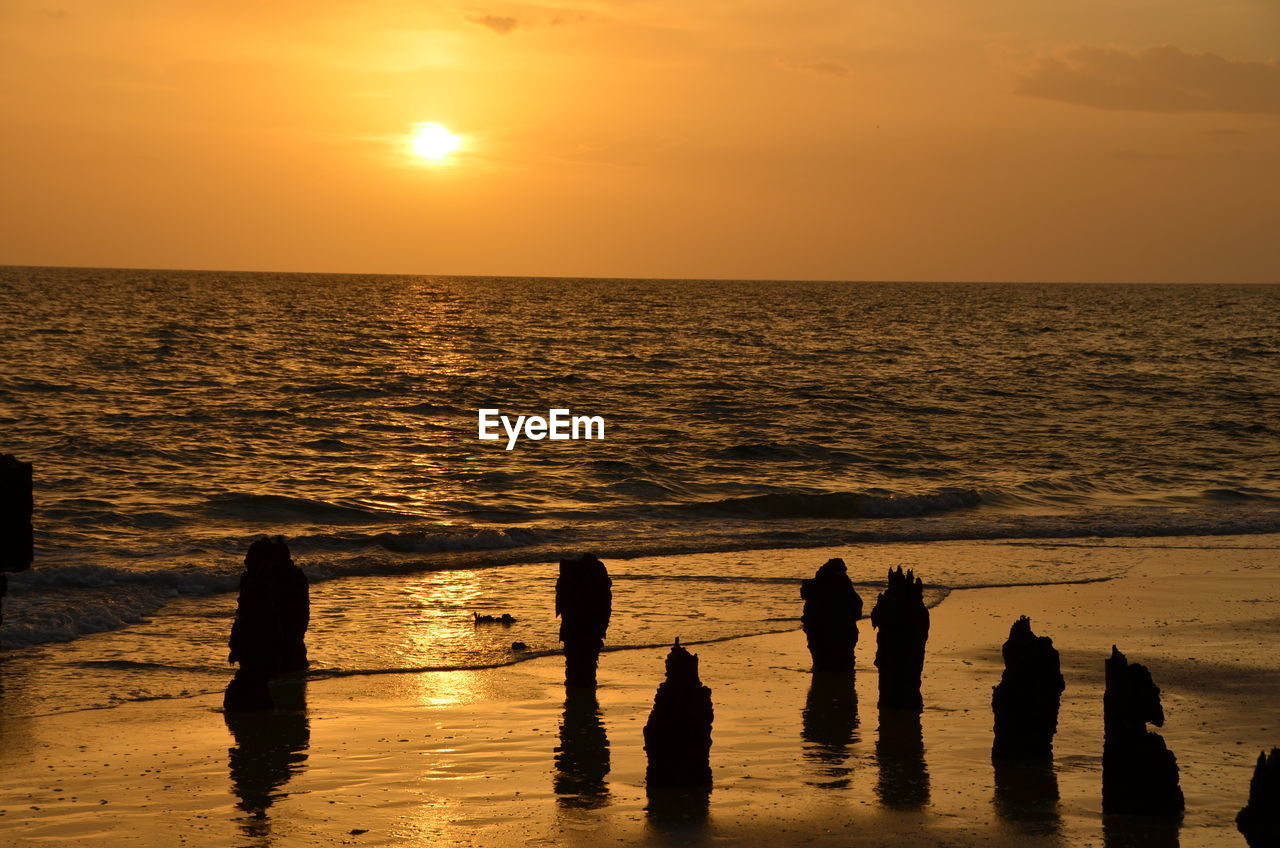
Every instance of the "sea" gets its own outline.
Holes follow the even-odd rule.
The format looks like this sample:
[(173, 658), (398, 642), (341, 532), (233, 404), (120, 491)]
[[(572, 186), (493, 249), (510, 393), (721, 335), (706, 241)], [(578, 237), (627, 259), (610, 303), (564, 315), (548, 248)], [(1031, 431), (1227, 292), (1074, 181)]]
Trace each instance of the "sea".
[[(887, 562), (920, 567), (934, 604), (959, 587), (1111, 579), (1100, 558), (1062, 553), (1152, 539), (1237, 537), (1280, 532), (1280, 286), (922, 283), (443, 277), (0, 267), (0, 450), (35, 464), (36, 564), (11, 578), (0, 638), (0, 711), (34, 715), (218, 691), (227, 681), (226, 643), (245, 547), (263, 534), (284, 536), (312, 583), (313, 676), (500, 666), (557, 650), (552, 598), (557, 560), (582, 550), (597, 553), (614, 574), (615, 610), (609, 649), (722, 639), (797, 627), (799, 583), (829, 555), (843, 555), (869, 604)], [(479, 440), (478, 410), (544, 416), (553, 408), (605, 419), (603, 440)], [(1023, 545), (1020, 567), (992, 573), (984, 544)], [(510, 627), (474, 625), (472, 612), (515, 615)]]

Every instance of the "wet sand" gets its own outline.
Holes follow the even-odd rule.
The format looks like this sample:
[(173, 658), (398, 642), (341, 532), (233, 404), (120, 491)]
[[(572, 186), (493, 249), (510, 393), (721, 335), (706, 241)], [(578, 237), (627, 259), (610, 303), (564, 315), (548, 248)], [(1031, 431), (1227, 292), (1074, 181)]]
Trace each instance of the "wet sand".
[[(116, 708), (0, 722), (0, 840), (15, 845), (618, 845), (641, 844), (820, 845), (1241, 846), (1232, 819), (1244, 800), (1257, 751), (1280, 742), (1274, 698), (1280, 692), (1278, 539), (1255, 536), (1199, 548), (1197, 540), (1161, 540), (1154, 548), (1091, 549), (1090, 556), (1123, 558), (1132, 571), (1115, 581), (1072, 585), (956, 590), (932, 614), (921, 722), (877, 715), (873, 631), (863, 622), (856, 690), (857, 724), (851, 720), (854, 694), (837, 684), (814, 687), (800, 630), (698, 646), (703, 680), (713, 689), (716, 714), (712, 759), (716, 783), (709, 798), (646, 800), (641, 730), (662, 672), (663, 650), (608, 652), (601, 662), (598, 701), (565, 698), (560, 657), (547, 657), (499, 669), (323, 679), (279, 688), (299, 709), (226, 723), (218, 696), (124, 704)], [(1161, 733), (1178, 757), (1188, 810), (1179, 830), (1100, 816), (1103, 660), (1113, 643), (1150, 669), (1163, 694), (1167, 722)], [(1018, 614), (1031, 615), (1037, 633), (1055, 638), (1067, 678), (1053, 770), (992, 771), (990, 693), (1000, 674), (1000, 645)], [(815, 568), (829, 552), (816, 550)]]

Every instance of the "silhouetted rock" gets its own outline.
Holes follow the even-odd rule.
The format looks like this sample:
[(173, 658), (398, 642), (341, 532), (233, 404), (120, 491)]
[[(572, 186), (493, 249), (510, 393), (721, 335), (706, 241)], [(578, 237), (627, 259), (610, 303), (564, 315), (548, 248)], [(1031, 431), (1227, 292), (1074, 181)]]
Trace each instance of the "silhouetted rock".
[(304, 670), (308, 664), (305, 635), (309, 622), (309, 588), (306, 576), (293, 562), (286, 543), (281, 537), (257, 540), (251, 544), (245, 558), (245, 571), (241, 576), (236, 618), (231, 631), (229, 662), (239, 664), (239, 669), (224, 695), (224, 707), (228, 710), (268, 710), (274, 706), (268, 683), (279, 674)]
[(30, 463), (22, 462), (12, 455), (0, 453), (0, 572), (12, 572), (25, 570), (29, 568), (34, 558), (34, 541), (32, 519), (34, 503), (33, 492), (33, 469)]
[(596, 808), (608, 804), (608, 788), (606, 779), (610, 769), (610, 754), (608, 738), (601, 720), (599, 705), (593, 689), (570, 689), (567, 694), (560, 730), (560, 745), (555, 750), (556, 773), (554, 779), (554, 790), (562, 807)]
[(0, 454), (0, 624), (3, 620), (3, 599), (7, 595), (8, 581), (4, 573), (22, 571), (29, 568), (34, 558), (34, 541), (32, 521), (33, 509), (33, 473), (31, 464), (21, 461), (9, 454)]
[(995, 720), (992, 756), (996, 758), (1027, 759), (1051, 759), (1061, 697), (1066, 685), (1060, 669), (1059, 655), (1049, 637), (1038, 637), (1032, 632), (1030, 619), (1024, 616), (1015, 622), (1002, 649), (1005, 667), (1000, 683), (993, 690), (992, 706)]
[(1280, 848), (1280, 749), (1274, 748), (1268, 753), (1264, 751), (1260, 754), (1251, 780), (1248, 803), (1238, 814), (1236, 820), (1237, 827), (1251, 848)]
[(853, 670), (855, 649), (858, 638), (857, 622), (862, 616), (863, 603), (848, 576), (843, 559), (833, 558), (820, 567), (813, 578), (802, 581), (801, 596), (804, 601), (802, 627), (805, 633), (814, 671), (839, 672)]
[(611, 580), (603, 563), (592, 554), (585, 554), (580, 557), (562, 560), (556, 586), (556, 613), (561, 619), (559, 638), (564, 645), (566, 661), (566, 686), (594, 686), (599, 656), (607, 630), (612, 610)]
[(845, 672), (814, 672), (802, 716), (802, 738), (809, 744), (803, 755), (816, 763), (821, 781), (812, 784), (824, 788), (842, 788), (848, 785), (851, 768), (845, 764), (850, 755), (850, 746), (857, 740), (858, 716), (858, 703), (853, 677)]
[(666, 660), (666, 679), (658, 686), (653, 707), (643, 732), (645, 749), (648, 759), (646, 777), (648, 784), (665, 786), (710, 785), (712, 776), (709, 760), (713, 714), (711, 690), (700, 682), (698, 671), (698, 657), (681, 646), (678, 637)]
[(280, 624), (276, 615), (267, 563), (255, 548), (256, 541), (245, 558), (246, 571), (240, 577), (236, 617), (231, 630), (228, 661), (239, 666), (224, 694), (224, 709), (228, 711), (252, 711), (271, 710), (274, 706), (268, 685), (280, 670)]
[(480, 614), (473, 612), (473, 624), (496, 624), (509, 625), (516, 622), (516, 618), (508, 613), (504, 613), (499, 615)]
[(1151, 816), (1178, 816), (1184, 809), (1184, 798), (1180, 788), (1176, 758), (1159, 735), (1145, 729), (1148, 722), (1160, 728), (1164, 721), (1159, 688), (1155, 685), (1147, 668), (1139, 664), (1130, 664), (1114, 645), (1112, 653), (1106, 662), (1106, 687), (1104, 697), (1103, 813)]
[(877, 648), (875, 663), (879, 671), (879, 708), (884, 709), (923, 710), (920, 688), (925, 651), (929, 628), (929, 613), (923, 599), (923, 583), (912, 571), (899, 568), (888, 571), (888, 586), (878, 597), (871, 615), (872, 626), (877, 629)]
[(919, 712), (894, 709), (882, 709), (879, 713), (879, 726), (875, 751), (879, 767), (879, 774), (875, 790), (878, 800), (887, 808), (901, 810), (917, 810), (928, 804), (931, 792), (929, 776), (924, 758), (925, 750)]
[(309, 598), (309, 582), (304, 572), (292, 560), (288, 547), (283, 538), (277, 537), (271, 542), (274, 547), (270, 572), (272, 582), (275, 606), (281, 622), (280, 671), (286, 673), (305, 671), (309, 666), (306, 638), (310, 615)]

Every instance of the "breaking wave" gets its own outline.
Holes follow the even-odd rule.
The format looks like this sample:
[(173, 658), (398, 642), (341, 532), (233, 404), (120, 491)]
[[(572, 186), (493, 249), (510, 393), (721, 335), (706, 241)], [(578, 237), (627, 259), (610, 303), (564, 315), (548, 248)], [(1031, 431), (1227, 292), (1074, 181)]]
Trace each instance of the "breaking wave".
[(882, 490), (856, 493), (842, 492), (814, 494), (770, 493), (687, 505), (685, 509), (708, 516), (728, 516), (763, 519), (828, 518), (900, 518), (939, 514), (979, 506), (983, 501), (982, 495), (973, 489), (955, 488), (941, 488), (927, 494), (896, 494)]

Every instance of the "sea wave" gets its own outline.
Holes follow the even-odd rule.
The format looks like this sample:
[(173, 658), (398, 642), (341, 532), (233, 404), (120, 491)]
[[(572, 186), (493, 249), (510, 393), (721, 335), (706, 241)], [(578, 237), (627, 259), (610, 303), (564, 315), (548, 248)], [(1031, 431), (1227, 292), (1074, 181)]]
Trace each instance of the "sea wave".
[(80, 591), (44, 589), (36, 594), (13, 589), (5, 600), (5, 617), (0, 642), (6, 650), (44, 643), (68, 641), (89, 634), (117, 630), (139, 622), (162, 607), (173, 597), (174, 593), (158, 586), (131, 585)]
[(436, 532), (403, 532), (375, 534), (371, 540), (388, 551), (407, 553), (437, 553), (441, 552), (502, 550), (532, 546), (543, 543), (548, 540), (535, 531), (521, 528), (494, 529), (488, 528), (469, 532), (446, 533)]
[(685, 509), (702, 515), (739, 517), (763, 519), (828, 518), (901, 518), (937, 514), (979, 506), (983, 501), (982, 494), (972, 489), (946, 487), (924, 494), (898, 494), (882, 490), (862, 492), (802, 493), (768, 493), (685, 505)]
[(208, 515), (221, 518), (231, 518), (252, 522), (275, 523), (367, 524), (390, 523), (412, 519), (416, 516), (349, 502), (335, 502), (274, 494), (228, 493), (213, 496), (207, 499), (205, 510)]
[[(1280, 532), (1280, 513), (1271, 498), (1216, 495), (1206, 496), (1213, 509), (1181, 507), (1116, 508), (1049, 516), (961, 509), (918, 517), (861, 518), (843, 522), (822, 518), (772, 524), (730, 516), (712, 526), (640, 524), (623, 536), (614, 524), (599, 537), (572, 526), (548, 529), (510, 527), (454, 532), (415, 529), (377, 533), (351, 531), (290, 537), (297, 560), (314, 584), (340, 578), (388, 576), (552, 563), (564, 556), (590, 549), (607, 561), (732, 551), (827, 548), (888, 543), (1035, 540), (1237, 535)], [(240, 569), (239, 556), (225, 556), (210, 564), (176, 564), (158, 556), (113, 565), (45, 562), (32, 569), (11, 575), (1, 645), (9, 649), (123, 628), (145, 619), (179, 596), (204, 596), (235, 592)], [(798, 578), (763, 575), (671, 575), (622, 569), (615, 576), (618, 581), (725, 582), (789, 585)], [(950, 589), (978, 588), (960, 581)]]

